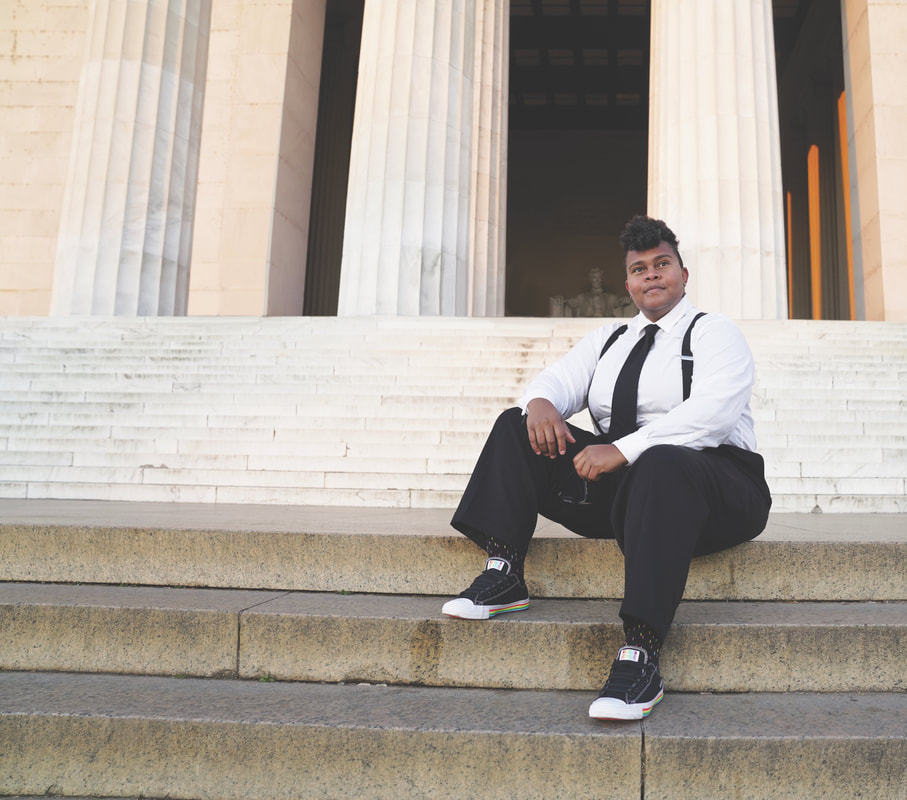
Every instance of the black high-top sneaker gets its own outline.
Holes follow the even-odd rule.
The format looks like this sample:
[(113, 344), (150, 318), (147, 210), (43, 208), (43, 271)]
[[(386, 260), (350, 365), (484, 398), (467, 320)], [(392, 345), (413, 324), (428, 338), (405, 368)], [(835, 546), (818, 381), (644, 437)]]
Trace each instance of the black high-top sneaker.
[(441, 611), (446, 616), (476, 620), (487, 619), (501, 613), (525, 610), (529, 604), (528, 592), (522, 578), (510, 572), (510, 564), (506, 559), (492, 557), (487, 560), (484, 571), (474, 580), (470, 587), (463, 592), (456, 598), (445, 603)]
[(609, 677), (598, 697), (590, 706), (589, 717), (606, 720), (639, 720), (649, 715), (654, 707), (663, 697), (663, 683), (656, 664), (649, 662), (648, 655), (642, 648), (625, 645), (619, 651), (616, 659), (613, 663)]

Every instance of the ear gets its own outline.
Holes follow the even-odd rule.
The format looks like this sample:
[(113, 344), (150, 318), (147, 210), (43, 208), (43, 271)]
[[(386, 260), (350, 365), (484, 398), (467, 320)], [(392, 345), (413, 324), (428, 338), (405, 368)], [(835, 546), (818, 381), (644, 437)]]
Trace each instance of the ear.
[(689, 273), (686, 267), (683, 267), (682, 269), (683, 283), (685, 287), (687, 283), (689, 278)]

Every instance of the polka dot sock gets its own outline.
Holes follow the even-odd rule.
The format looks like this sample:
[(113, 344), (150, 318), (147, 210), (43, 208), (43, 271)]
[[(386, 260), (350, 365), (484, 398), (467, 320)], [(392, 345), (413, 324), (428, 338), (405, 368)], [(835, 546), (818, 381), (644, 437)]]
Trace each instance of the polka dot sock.
[(624, 622), (625, 640), (627, 645), (643, 648), (647, 653), (651, 662), (657, 665), (661, 646), (661, 641), (651, 627), (645, 622), (638, 619), (630, 618)]
[(501, 558), (507, 560), (510, 564), (511, 573), (517, 575), (522, 581), (524, 569), (525, 552), (520, 552), (512, 545), (502, 542), (488, 535), (486, 545), (486, 550), (489, 557)]

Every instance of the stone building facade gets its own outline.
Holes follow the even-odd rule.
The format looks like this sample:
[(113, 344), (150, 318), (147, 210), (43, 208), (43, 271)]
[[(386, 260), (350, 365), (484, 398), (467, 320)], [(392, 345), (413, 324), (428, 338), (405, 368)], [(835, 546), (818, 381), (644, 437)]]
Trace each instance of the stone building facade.
[(617, 235), (626, 217), (644, 211), (665, 218), (679, 235), (696, 303), (741, 319), (809, 318), (907, 321), (907, 202), (901, 189), (907, 180), (906, 0), (0, 0), (0, 315), (544, 315), (551, 295), (579, 293), (591, 268), (603, 267), (609, 292), (623, 291)]

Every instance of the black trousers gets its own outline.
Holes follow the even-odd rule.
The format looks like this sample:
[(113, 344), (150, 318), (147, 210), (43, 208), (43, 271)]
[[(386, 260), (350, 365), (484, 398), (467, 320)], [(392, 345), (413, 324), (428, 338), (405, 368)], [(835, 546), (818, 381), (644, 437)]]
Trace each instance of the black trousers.
[(772, 499), (764, 477), (764, 463), (761, 455), (728, 445), (702, 450), (662, 444), (646, 450), (632, 465), (588, 483), (588, 504), (566, 502), (564, 497), (583, 498), (583, 483), (574, 470), (572, 459), (585, 446), (607, 440), (570, 425), (576, 444), (568, 444), (566, 455), (551, 459), (532, 452), (521, 410), (514, 407), (502, 413), (494, 425), (450, 524), (484, 549), (489, 535), (525, 553), (534, 532), (539, 514), (586, 538), (614, 538), (625, 557), (625, 582), (620, 617), (645, 620), (663, 641), (685, 589), (690, 562), (694, 557), (723, 550), (756, 537), (765, 527)]

